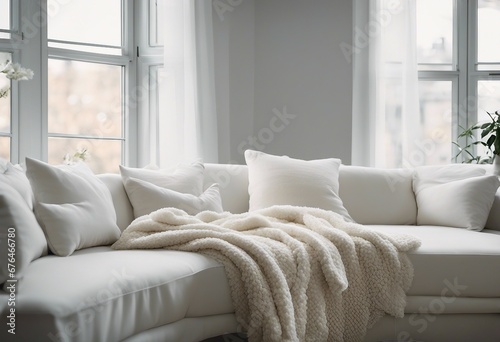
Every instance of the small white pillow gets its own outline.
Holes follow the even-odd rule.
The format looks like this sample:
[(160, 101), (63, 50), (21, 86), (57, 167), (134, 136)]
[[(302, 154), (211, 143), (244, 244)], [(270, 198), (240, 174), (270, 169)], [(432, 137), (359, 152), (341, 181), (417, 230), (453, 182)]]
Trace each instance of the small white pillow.
[(131, 168), (120, 165), (120, 171), (124, 184), (128, 178), (133, 178), (148, 182), (160, 187), (183, 193), (186, 193), (198, 196), (203, 193), (204, 165), (200, 162), (197, 162), (187, 165), (182, 164), (172, 169), (164, 169), (156, 170), (145, 168)]
[(33, 209), (33, 196), (31, 187), (28, 179), (26, 176), (25, 172), (20, 165), (14, 165), (7, 161), (3, 161), (0, 164), (0, 181), (8, 184), (18, 191), (18, 192), (26, 202), (31, 211)]
[(468, 166), (451, 165), (445, 167), (417, 168), (415, 173), (414, 184), (418, 210), (417, 219), (417, 225), (432, 225), (456, 227), (479, 231), (484, 228), (500, 182), (496, 176), (484, 176), (485, 170)]
[(351, 222), (352, 219), (343, 205), (342, 201), (338, 195), (339, 189), (339, 184), (338, 180), (341, 161), (333, 158), (307, 161), (281, 156), (276, 156), (252, 150), (245, 150), (245, 157), (248, 168), (249, 178), (250, 212), (275, 205), (288, 205), (312, 207), (333, 211), (341, 215)]
[(426, 188), (454, 181), (485, 175), (487, 171), (483, 168), (478, 166), (465, 164), (449, 164), (451, 165), (437, 166), (423, 166), (415, 168), (415, 172), (413, 176), (413, 190), (417, 196), (418, 192)]
[(73, 165), (63, 165), (56, 167), (34, 159), (26, 158), (27, 174), (33, 189), (35, 197), (35, 212), (46, 235), (51, 251), (55, 254), (61, 256), (71, 255), (75, 250), (95, 246), (113, 244), (119, 237), (120, 231), (116, 223), (116, 215), (110, 192), (104, 183), (95, 176), (85, 163), (80, 163)]
[[(5, 282), (8, 279), (21, 279), (28, 265), (34, 260), (42, 256), (47, 254), (47, 242), (42, 230), (37, 221), (34, 214), (20, 194), (10, 185), (0, 182), (0, 258), (1, 262), (0, 267), (0, 284)], [(9, 266), (9, 244), (14, 244), (14, 251), (15, 267), (14, 278), (10, 277)]]
[(220, 193), (218, 184), (213, 184), (199, 196), (182, 193), (160, 187), (148, 182), (133, 178), (130, 178), (125, 181), (125, 188), (133, 207), (135, 218), (145, 215), (162, 208), (169, 207), (174, 207), (183, 210), (191, 215), (195, 215), (202, 211), (208, 210), (218, 212), (223, 211)]

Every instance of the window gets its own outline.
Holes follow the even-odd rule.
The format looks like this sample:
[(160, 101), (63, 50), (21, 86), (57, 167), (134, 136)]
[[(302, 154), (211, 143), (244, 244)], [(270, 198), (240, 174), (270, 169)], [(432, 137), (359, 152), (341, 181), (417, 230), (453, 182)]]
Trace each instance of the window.
[(417, 5), (417, 50), (419, 69), (420, 120), (432, 153), (427, 153), (423, 164), (448, 164), (457, 152), (452, 144), (464, 128), (483, 120), (487, 119), (486, 111), (493, 112), (500, 109), (500, 38), (495, 28), (500, 19), (500, 5), (499, 1), (483, 0), (472, 1), (456, 0), (418, 0)]
[(86, 149), (90, 155), (89, 165), (96, 172), (117, 172), (119, 164), (124, 162), (124, 156), (126, 140), (125, 118), (126, 114), (125, 98), (125, 87), (130, 60), (127, 56), (128, 51), (124, 39), (125, 26), (124, 19), (124, 2), (120, 0), (101, 1), (97, 0), (74, 0), (58, 7), (58, 0), (48, 0), (48, 9), (57, 7), (58, 11), (48, 18), (48, 45), (49, 49), (48, 72), (48, 163), (60, 163), (66, 154), (72, 154), (79, 150)]
[(163, 27), (164, 19), (161, 15), (165, 2), (158, 0), (146, 0), (137, 2), (136, 11), (136, 22), (138, 27), (147, 28), (139, 31), (137, 37), (138, 50), (137, 65), (138, 72), (137, 85), (139, 90), (137, 97), (140, 101), (138, 117), (139, 117), (138, 127), (140, 132), (149, 132), (138, 143), (138, 163), (143, 164), (154, 163), (160, 166), (160, 158), (157, 146), (159, 137), (159, 126), (161, 125), (159, 112), (160, 102), (164, 100), (160, 95), (165, 84), (164, 80)]
[[(6, 78), (4, 74), (0, 74), (0, 157), (5, 159), (10, 160), (11, 146), (11, 81)], [(6, 65), (7, 61), (12, 61), (12, 54), (7, 52), (0, 52), (0, 66)]]
[[(17, 120), (18, 110), (17, 106), (18, 90), (17, 82), (13, 82), (5, 77), (5, 74), (0, 73), (0, 157), (9, 160), (13, 157), (13, 146), (15, 142), (17, 126), (15, 123)], [(13, 39), (18, 36), (18, 16), (19, 2), (12, 0), (0, 0), (0, 67), (5, 66), (8, 61), (14, 62), (18, 62), (18, 51), (14, 48)]]
[[(365, 149), (358, 149), (360, 158), (365, 165), (388, 167), (410, 167), (433, 164), (446, 164), (453, 161), (458, 149), (454, 144), (463, 129), (488, 118), (486, 111), (493, 112), (500, 109), (500, 36), (496, 27), (500, 19), (500, 2), (489, 0), (420, 0), (413, 2), (397, 2), (382, 0), (377, 5), (362, 7), (375, 18), (358, 16), (354, 42), (361, 54), (355, 67), (355, 97), (359, 96), (358, 102), (365, 100), (369, 105), (356, 105), (354, 117), (369, 119), (370, 123), (365, 135), (354, 132), (357, 139), (360, 135)], [(360, 28), (366, 28), (371, 43), (367, 47), (359, 36)], [(365, 88), (361, 75), (370, 79)], [(458, 141), (463, 147), (467, 141)], [(369, 112), (366, 116), (357, 113)]]

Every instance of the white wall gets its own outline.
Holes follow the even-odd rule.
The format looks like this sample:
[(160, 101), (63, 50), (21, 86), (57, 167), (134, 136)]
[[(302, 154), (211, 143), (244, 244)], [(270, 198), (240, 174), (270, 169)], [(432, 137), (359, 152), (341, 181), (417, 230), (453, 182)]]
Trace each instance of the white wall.
[[(330, 157), (340, 157), (346, 165), (351, 162), (352, 103), (352, 68), (343, 55), (339, 46), (343, 42), (350, 44), (352, 39), (352, 2), (343, 0), (243, 0), (240, 4), (225, 12), (222, 21), (214, 10), (214, 30), (216, 49), (217, 98), (219, 115), (228, 118), (229, 122), (220, 121), (219, 132), (225, 145), (220, 150), (221, 162), (244, 162), (242, 151), (247, 148), (256, 148), (271, 153), (307, 159)], [(295, 118), (280, 120), (278, 115), (286, 116), (285, 112)]]
[[(255, 41), (255, 18), (254, 13), (255, 7), (254, 0), (243, 0), (239, 5), (214, 9), (213, 16), (215, 55), (215, 64), (217, 107), (219, 119), (219, 162), (224, 163), (244, 163), (244, 156), (237, 151), (239, 144), (253, 134), (254, 107)], [(221, 2), (230, 5), (225, 0)]]

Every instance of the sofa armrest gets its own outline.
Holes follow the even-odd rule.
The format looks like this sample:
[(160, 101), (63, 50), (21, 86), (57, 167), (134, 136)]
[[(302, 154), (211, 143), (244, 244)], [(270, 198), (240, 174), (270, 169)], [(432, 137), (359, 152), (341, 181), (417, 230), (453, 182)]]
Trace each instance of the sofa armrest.
[(485, 227), (486, 228), (500, 231), (500, 187), (495, 196), (495, 198), (486, 224)]

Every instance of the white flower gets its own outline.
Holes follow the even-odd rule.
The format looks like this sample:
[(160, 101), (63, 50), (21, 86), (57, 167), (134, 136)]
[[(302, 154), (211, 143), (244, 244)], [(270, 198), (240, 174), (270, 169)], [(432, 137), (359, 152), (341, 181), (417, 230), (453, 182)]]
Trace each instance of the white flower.
[(21, 81), (24, 80), (29, 80), (33, 78), (34, 74), (32, 70), (30, 69), (24, 68), (19, 64), (8, 61), (6, 65), (4, 67), (0, 72), (5, 74), (8, 79)]
[(80, 161), (85, 161), (89, 159), (90, 158), (90, 154), (87, 148), (83, 147), (75, 152), (73, 155), (67, 154), (63, 157), (63, 163), (66, 165), (73, 165), (79, 162)]

